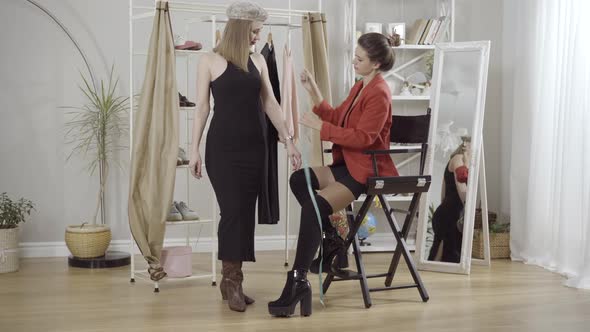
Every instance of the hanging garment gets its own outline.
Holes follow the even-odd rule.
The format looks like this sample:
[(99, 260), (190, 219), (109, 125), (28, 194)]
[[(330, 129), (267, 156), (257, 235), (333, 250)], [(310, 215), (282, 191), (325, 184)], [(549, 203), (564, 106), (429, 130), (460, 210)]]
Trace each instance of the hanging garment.
[[(259, 199), (266, 199), (269, 210), (264, 210), (264, 204), (258, 204), (258, 214), (264, 217), (259, 219), (259, 223), (277, 224), (280, 216), (278, 186), (278, 158), (277, 153), (278, 132), (268, 117), (269, 116), (265, 116), (266, 122), (267, 148), (268, 155), (267, 156), (268, 176), (263, 179), (265, 186), (269, 189), (265, 192), (269, 195), (263, 195)], [(273, 91), (274, 96), (279, 104), (281, 103), (280, 86), (277, 67), (274, 44), (271, 42), (265, 44), (261, 52), (266, 62), (270, 81)]]
[(276, 99), (279, 104), (281, 103), (280, 84), (278, 76), (278, 73), (275, 48), (273, 43), (266, 43), (261, 51), (261, 55), (263, 55), (267, 65), (268, 69), (269, 77), (273, 92)]
[(287, 128), (290, 136), (293, 136), (296, 141), (299, 137), (298, 113), (297, 102), (297, 95), (296, 90), (295, 73), (293, 65), (293, 60), (291, 54), (291, 50), (285, 45), (283, 56), (283, 68), (281, 84), (281, 91), (282, 99), (281, 106), (284, 115)]
[(178, 152), (178, 122), (179, 100), (176, 82), (175, 54), (167, 2), (158, 2), (149, 45), (145, 77), (140, 95), (137, 116), (134, 122), (133, 142), (130, 175), (128, 211), (131, 232), (142, 254), (153, 270), (157, 272), (160, 268), (160, 257), (165, 231), (165, 221), (172, 202), (176, 171), (176, 163)]
[[(305, 67), (313, 76), (326, 102), (331, 105), (332, 103), (330, 81), (328, 64), (327, 41), (327, 30), (325, 13), (306, 13), (302, 18), (302, 29), (303, 41), (304, 63)], [(323, 151), (324, 148), (331, 148), (332, 144), (329, 142), (322, 142), (320, 138), (319, 132), (315, 130), (311, 132), (311, 140), (312, 144), (310, 165), (326, 165), (331, 164), (331, 156), (328, 155), (324, 156)]]

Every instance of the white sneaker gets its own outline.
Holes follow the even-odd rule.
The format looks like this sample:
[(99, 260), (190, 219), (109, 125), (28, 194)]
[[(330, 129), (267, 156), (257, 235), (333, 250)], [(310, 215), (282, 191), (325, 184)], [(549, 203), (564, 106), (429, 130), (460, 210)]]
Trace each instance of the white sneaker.
[(184, 45), (186, 41), (186, 40), (183, 36), (176, 34), (174, 37), (174, 45), (177, 46)]
[(186, 165), (188, 165), (190, 161), (189, 160), (185, 151), (183, 148), (179, 147), (179, 150), (177, 158), (177, 166)]
[(183, 219), (183, 217), (179, 210), (177, 209), (176, 202), (173, 202), (171, 206), (170, 210), (167, 217), (167, 221), (182, 221)]
[(199, 217), (197, 213), (189, 208), (186, 203), (181, 201), (176, 204), (176, 206), (181, 215), (183, 220), (199, 220)]

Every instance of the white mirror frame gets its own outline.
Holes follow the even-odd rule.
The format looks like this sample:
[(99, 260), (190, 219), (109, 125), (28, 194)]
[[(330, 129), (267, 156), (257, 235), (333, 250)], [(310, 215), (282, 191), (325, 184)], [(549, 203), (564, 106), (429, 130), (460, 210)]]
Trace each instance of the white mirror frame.
[[(479, 51), (480, 58), (479, 75), (479, 85), (477, 89), (475, 114), (473, 125), (471, 145), (473, 153), (469, 165), (468, 183), (477, 184), (480, 170), (480, 159), (482, 154), (483, 140), (482, 134), (489, 58), (490, 41), (475, 41), (473, 42), (457, 42), (436, 44), (434, 60), (432, 87), (430, 106), (432, 111), (431, 116), (429, 141), (426, 165), (424, 174), (432, 174), (434, 159), (434, 149), (436, 141), (436, 137), (440, 96), (442, 75), (445, 53), (450, 52)], [(424, 253), (423, 248), (426, 237), (428, 218), (428, 208), (430, 200), (431, 191), (423, 195), (420, 204), (420, 214), (417, 232), (416, 247), (418, 269), (422, 270), (461, 274), (469, 274), (472, 260), (471, 256), (474, 226), (475, 209), (477, 197), (478, 185), (470, 185), (467, 191), (464, 219), (464, 226), (461, 250), (461, 259), (459, 263), (440, 262), (427, 260), (428, 255)]]

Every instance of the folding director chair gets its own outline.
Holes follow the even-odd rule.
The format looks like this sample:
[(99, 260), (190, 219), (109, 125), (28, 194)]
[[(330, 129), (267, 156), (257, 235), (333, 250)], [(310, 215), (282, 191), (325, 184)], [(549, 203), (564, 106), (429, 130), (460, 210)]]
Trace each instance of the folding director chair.
[[(394, 149), (364, 151), (372, 156), (374, 176), (367, 179), (366, 197), (355, 217), (351, 204), (346, 208), (346, 212), (350, 230), (344, 244), (347, 249), (352, 245), (357, 271), (339, 269), (333, 263), (323, 284), (323, 291), (326, 293), (333, 281), (354, 280), (359, 280), (364, 301), (365, 307), (369, 308), (371, 304), (370, 292), (410, 288), (417, 287), (421, 297), (424, 302), (428, 301), (429, 297), (417, 270), (406, 242), (407, 236), (417, 212), (421, 195), (429, 190), (431, 179), (431, 175), (423, 175), (427, 146), (430, 121), (430, 109), (428, 109), (427, 114), (418, 116), (393, 116), (391, 135), (391, 142), (416, 145), (412, 146), (399, 146)], [(357, 232), (376, 196), (379, 200), (397, 243), (388, 271), (380, 274), (367, 275), (363, 264)], [(376, 164), (376, 155), (382, 154), (413, 153), (421, 153), (420, 158), (419, 175), (411, 176), (383, 177), (379, 176)], [(402, 254), (415, 283), (408, 285), (391, 286), (396, 271)], [(413, 194), (408, 210), (392, 209), (384, 195), (401, 194)], [(367, 278), (385, 277), (385, 287), (373, 288), (368, 287)], [(394, 215), (394, 212), (406, 214), (404, 224), (400, 227)]]

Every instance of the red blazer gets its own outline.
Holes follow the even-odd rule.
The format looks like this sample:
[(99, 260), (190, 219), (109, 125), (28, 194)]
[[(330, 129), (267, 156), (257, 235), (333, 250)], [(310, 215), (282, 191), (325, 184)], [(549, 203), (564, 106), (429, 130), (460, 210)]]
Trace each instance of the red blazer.
[[(356, 181), (365, 184), (368, 177), (374, 176), (371, 156), (362, 152), (366, 150), (384, 150), (389, 149), (390, 141), (390, 129), (392, 124), (391, 93), (387, 84), (380, 74), (377, 74), (362, 91), (355, 106), (351, 109), (348, 116), (345, 115), (353, 102), (355, 97), (363, 87), (363, 82), (359, 81), (353, 87), (349, 95), (343, 103), (334, 109), (325, 100), (313, 108), (313, 112), (324, 121), (320, 133), (321, 140), (334, 142), (333, 153), (334, 164), (345, 162), (350, 173)], [(377, 165), (380, 176), (395, 176), (399, 175), (390, 155), (377, 155)]]

